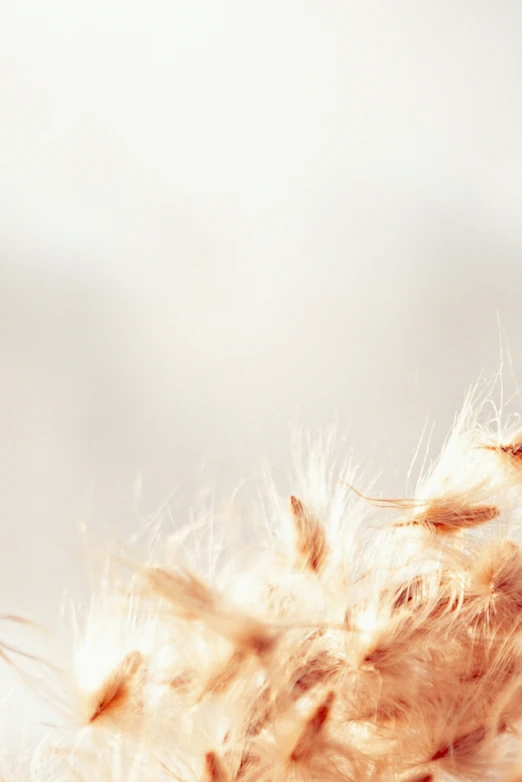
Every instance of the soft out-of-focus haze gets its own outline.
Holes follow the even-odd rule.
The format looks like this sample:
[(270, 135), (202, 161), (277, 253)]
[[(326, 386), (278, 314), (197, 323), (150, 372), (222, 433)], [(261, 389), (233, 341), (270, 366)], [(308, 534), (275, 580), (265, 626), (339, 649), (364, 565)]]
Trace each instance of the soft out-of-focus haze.
[(81, 588), (84, 567), (78, 525), (84, 522), (94, 542), (127, 537), (177, 489), (172, 500), (178, 518), (204, 485), (216, 483), (224, 495), (267, 462), (284, 471), (289, 465), (291, 427), (335, 423), (351, 449), (385, 476), (381, 484), (399, 491), (425, 422), (436, 421), (434, 444), (440, 443), (467, 388), (483, 372), (489, 377), (500, 367), (499, 322), (507, 337), (515, 370), (522, 370), (522, 5), (511, 0), (374, 1), (330, 0), (209, 0), (157, 2), (22, 0), (3, 4), (0, 31), (0, 440), (2, 545), (0, 575), (1, 605), (56, 624), (64, 587)]

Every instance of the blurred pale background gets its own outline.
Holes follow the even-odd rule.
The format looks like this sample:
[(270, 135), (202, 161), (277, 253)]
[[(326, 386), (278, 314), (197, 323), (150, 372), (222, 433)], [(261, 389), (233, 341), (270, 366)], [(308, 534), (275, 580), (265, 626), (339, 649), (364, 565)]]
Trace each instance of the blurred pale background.
[(5, 610), (26, 612), (54, 626), (65, 587), (82, 590), (84, 580), (78, 524), (85, 522), (93, 541), (129, 535), (174, 492), (174, 515), (181, 517), (202, 486), (216, 484), (224, 498), (240, 480), (260, 473), (262, 461), (287, 469), (292, 425), (317, 426), (336, 422), (350, 449), (384, 475), (383, 484), (399, 490), (425, 421), (436, 421), (434, 447), (443, 438), (468, 386), (482, 373), (494, 374), (500, 362), (498, 315), (509, 342), (515, 370), (522, 364), (522, 5), (514, 0), (379, 0), (200, 0), (136, 2), (2, 0), (0, 32), (0, 429), (1, 507), (0, 592)]

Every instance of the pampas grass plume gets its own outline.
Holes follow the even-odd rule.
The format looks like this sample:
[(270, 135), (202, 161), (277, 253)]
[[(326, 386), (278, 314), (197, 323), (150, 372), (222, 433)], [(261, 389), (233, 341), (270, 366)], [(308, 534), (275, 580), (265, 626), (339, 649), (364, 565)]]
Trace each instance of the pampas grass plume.
[[(4, 772), (5, 782), (19, 780), (226, 782), (442, 782), (446, 780), (522, 780), (522, 549), (517, 535), (522, 511), (522, 440), (519, 430), (494, 435), (481, 420), (485, 405), (469, 399), (438, 459), (422, 476), (412, 497), (382, 498), (358, 485), (357, 472), (337, 463), (331, 433), (314, 445), (303, 436), (298, 450), (295, 490), (286, 498), (277, 497), (271, 483), (258, 519), (239, 534), (223, 526), (219, 534), (213, 521), (159, 543), (114, 553), (106, 578), (77, 634), (72, 659), (60, 674), (64, 694), (59, 709), (63, 722), (22, 764)], [(0, 656), (9, 657), (13, 652), (0, 644)], [(46, 677), (59, 676), (49, 667)]]

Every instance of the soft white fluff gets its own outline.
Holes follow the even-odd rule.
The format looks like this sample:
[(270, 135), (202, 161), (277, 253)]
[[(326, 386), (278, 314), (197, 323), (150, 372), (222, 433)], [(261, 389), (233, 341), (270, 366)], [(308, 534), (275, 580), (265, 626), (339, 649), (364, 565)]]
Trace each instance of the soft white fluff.
[(469, 397), (438, 460), (425, 471), (412, 498), (367, 497), (356, 470), (339, 461), (333, 430), (314, 443), (303, 432), (295, 439), (295, 491), (281, 499), (271, 481), (258, 507), (241, 527), (209, 516), (171, 535), (143, 537), (114, 555), (84, 624), (77, 629), (74, 653), (61, 683), (65, 695), (58, 711), (64, 726), (39, 746), (29, 762), (4, 779), (118, 782), (164, 780), (220, 782), (434, 782), (438, 780), (520, 780), (522, 665), (522, 551), (517, 540), (522, 508), (522, 450), (515, 428), (488, 428), (482, 420), (486, 406)]

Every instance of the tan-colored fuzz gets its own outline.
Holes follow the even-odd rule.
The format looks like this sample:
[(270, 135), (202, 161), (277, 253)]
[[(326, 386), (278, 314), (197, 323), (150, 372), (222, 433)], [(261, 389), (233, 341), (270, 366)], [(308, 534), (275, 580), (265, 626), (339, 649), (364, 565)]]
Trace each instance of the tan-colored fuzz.
[(518, 433), (493, 438), (468, 404), (439, 458), (408, 497), (392, 499), (366, 496), (354, 485), (353, 473), (336, 468), (329, 436), (323, 453), (316, 447), (300, 456), (297, 483), (282, 501), (264, 502), (258, 524), (253, 512), (244, 535), (233, 537), (224, 520), (212, 519), (193, 545), (166, 540), (163, 550), (156, 544), (138, 554), (129, 574), (106, 580), (79, 635), (67, 681), (72, 722), (42, 744), (26, 776), (7, 777), (38, 782), (153, 782), (451, 782), (517, 782), (522, 779), (522, 551), (519, 532), (522, 521), (522, 439)]
[(290, 500), (291, 510), (296, 528), (297, 536), (297, 550), (304, 567), (313, 572), (319, 573), (323, 566), (327, 556), (327, 545), (325, 533), (320, 521), (305, 507), (302, 501), (291, 495)]
[(143, 706), (143, 680), (145, 672), (145, 664), (143, 656), (138, 651), (128, 653), (116, 670), (112, 671), (102, 683), (98, 692), (93, 694), (93, 707), (87, 722), (91, 724), (98, 720), (117, 719), (118, 714), (141, 710)]

